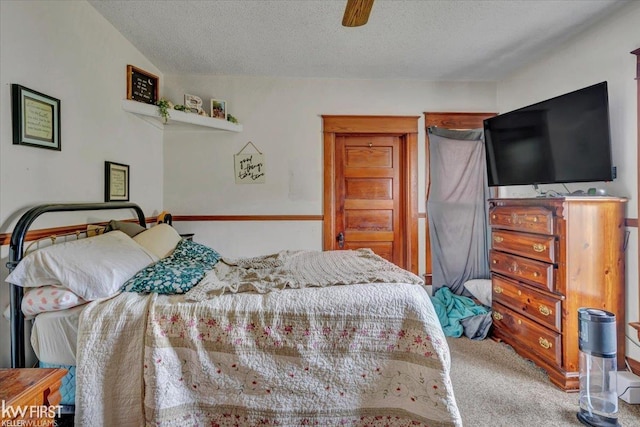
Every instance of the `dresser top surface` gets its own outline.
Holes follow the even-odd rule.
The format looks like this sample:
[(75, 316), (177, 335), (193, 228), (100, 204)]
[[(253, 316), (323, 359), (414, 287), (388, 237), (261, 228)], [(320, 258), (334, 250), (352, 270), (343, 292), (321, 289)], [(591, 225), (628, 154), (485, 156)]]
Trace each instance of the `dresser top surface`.
[(623, 203), (627, 202), (629, 200), (623, 197), (607, 196), (569, 195), (571, 196), (553, 197), (545, 197), (523, 198), (491, 198), (487, 201), (497, 203), (503, 202), (507, 203), (538, 204), (546, 202), (570, 202), (574, 201), (589, 202), (602, 202), (606, 201), (611, 202), (613, 201)]
[(46, 389), (64, 377), (67, 373), (66, 369), (48, 368), (27, 368), (23, 369), (0, 369), (0, 384), (3, 384), (0, 388), (0, 400), (4, 400), (8, 402), (14, 401), (20, 398), (22, 394), (33, 388), (39, 388)]

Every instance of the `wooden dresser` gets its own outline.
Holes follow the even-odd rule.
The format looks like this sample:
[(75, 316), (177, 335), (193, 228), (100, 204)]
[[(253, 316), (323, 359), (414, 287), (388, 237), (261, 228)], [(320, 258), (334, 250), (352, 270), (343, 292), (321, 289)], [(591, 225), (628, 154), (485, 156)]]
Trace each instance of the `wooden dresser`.
[(624, 367), (625, 347), (625, 261), (624, 246), (625, 242), (624, 211), (626, 199), (613, 197), (565, 197), (567, 198), (489, 199), (489, 216), (492, 246), (490, 253), (492, 283), (494, 338), (509, 344), (522, 356), (531, 360), (547, 372), (552, 382), (564, 390), (578, 390), (579, 382), (578, 312), (579, 307), (599, 308), (616, 314), (617, 328), (617, 367)]

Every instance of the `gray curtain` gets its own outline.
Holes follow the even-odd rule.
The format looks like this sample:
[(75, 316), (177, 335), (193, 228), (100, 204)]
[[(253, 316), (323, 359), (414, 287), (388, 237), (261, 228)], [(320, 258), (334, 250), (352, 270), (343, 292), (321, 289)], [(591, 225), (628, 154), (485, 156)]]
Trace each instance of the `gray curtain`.
[(429, 128), (429, 144), (430, 190), (427, 202), (428, 221), (432, 259), (432, 273), (433, 295), (440, 287), (447, 286), (454, 294), (471, 296), (463, 287), (466, 280), (489, 278), (488, 248), (489, 244), (487, 201), (489, 193), (487, 179), (483, 133), (482, 129), (462, 131), (434, 128)]

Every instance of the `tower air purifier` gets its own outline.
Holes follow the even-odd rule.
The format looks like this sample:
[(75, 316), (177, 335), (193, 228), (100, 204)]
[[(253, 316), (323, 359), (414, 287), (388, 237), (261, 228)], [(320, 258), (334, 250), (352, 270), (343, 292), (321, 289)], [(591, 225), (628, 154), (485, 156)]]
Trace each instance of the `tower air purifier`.
[(579, 328), (579, 410), (577, 417), (584, 425), (596, 427), (616, 427), (620, 425), (617, 419), (618, 412), (617, 379), (617, 369), (616, 354), (617, 350), (616, 333), (616, 320), (614, 314), (603, 310), (591, 308), (580, 308), (578, 312)]

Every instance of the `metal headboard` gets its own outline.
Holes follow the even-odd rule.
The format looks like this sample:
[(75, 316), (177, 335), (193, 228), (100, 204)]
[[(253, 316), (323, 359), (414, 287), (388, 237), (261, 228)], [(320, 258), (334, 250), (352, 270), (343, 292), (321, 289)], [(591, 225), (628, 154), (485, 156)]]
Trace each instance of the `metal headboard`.
[[(45, 204), (33, 207), (23, 214), (18, 221), (11, 235), (9, 253), (9, 261), (6, 266), (11, 272), (23, 258), (25, 238), (30, 227), (37, 218), (46, 213), (58, 212), (108, 210), (131, 209), (135, 211), (141, 226), (146, 227), (145, 217), (141, 208), (136, 203), (122, 202), (111, 202), (107, 203), (80, 203), (58, 204)], [(21, 309), (23, 294), (23, 288), (12, 284), (10, 301), (11, 309), (11, 368), (25, 368), (25, 356), (26, 352), (24, 331), (25, 325), (25, 319)]]

